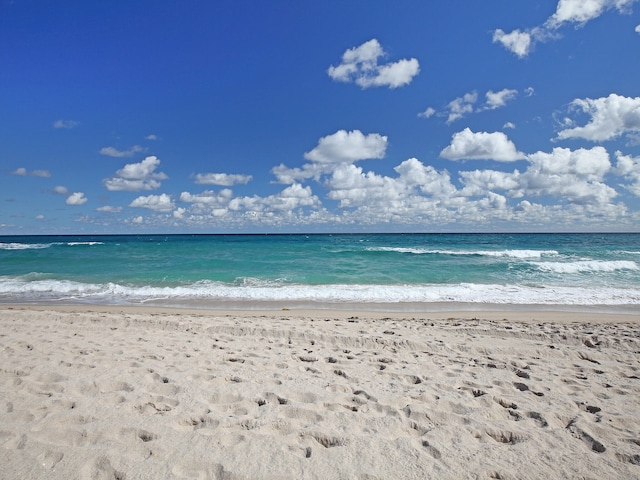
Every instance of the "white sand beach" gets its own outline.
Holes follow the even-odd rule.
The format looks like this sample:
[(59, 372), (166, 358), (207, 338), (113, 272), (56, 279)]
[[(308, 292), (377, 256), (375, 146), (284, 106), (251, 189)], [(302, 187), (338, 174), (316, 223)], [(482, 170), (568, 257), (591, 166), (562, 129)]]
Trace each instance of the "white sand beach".
[(588, 479), (640, 478), (640, 315), (530, 311), (506, 312), (383, 313), (286, 310), (282, 311), (195, 311), (154, 308), (17, 306), (0, 305), (0, 479), (457, 479)]

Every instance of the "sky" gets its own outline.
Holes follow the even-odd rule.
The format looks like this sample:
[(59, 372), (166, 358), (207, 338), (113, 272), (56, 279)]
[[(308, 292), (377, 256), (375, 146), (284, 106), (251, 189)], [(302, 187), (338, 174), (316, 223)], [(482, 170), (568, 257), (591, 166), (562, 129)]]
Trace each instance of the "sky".
[(31, 234), (353, 232), (590, 232), (640, 231), (640, 2), (636, 0), (512, 0), (390, 1), (125, 0), (0, 0), (0, 235)]

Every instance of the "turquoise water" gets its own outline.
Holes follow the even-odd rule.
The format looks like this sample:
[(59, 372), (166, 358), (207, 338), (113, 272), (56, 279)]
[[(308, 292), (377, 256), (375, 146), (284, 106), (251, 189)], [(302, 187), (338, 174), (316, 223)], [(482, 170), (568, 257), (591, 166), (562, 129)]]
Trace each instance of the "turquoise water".
[(359, 303), (406, 305), (458, 302), (510, 304), (571, 305), (640, 305), (640, 234), (347, 234), (341, 235), (191, 235), (103, 236), (0, 236), (0, 301), (124, 304), (149, 304), (210, 307), (270, 305), (283, 307), (303, 305), (323, 307)]

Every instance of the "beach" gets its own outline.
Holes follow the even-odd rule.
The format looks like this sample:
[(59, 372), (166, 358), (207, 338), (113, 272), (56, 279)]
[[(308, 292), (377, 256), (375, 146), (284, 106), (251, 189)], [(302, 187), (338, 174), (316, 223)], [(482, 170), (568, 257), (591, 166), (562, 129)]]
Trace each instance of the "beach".
[(81, 305), (65, 306), (0, 305), (0, 477), (8, 479), (147, 479), (170, 478), (217, 479), (568, 478), (640, 478), (640, 314), (519, 309), (498, 311), (394, 312), (311, 310), (295, 309), (236, 311)]

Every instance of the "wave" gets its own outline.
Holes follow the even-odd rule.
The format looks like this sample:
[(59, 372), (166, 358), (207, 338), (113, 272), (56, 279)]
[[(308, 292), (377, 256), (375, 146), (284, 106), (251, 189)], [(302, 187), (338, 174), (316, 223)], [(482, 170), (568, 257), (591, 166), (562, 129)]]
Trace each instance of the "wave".
[(215, 306), (225, 302), (256, 302), (289, 304), (293, 302), (320, 304), (362, 303), (381, 304), (408, 304), (460, 302), (467, 303), (568, 305), (631, 305), (640, 304), (640, 288), (541, 287), (521, 285), (472, 284), (370, 285), (357, 284), (309, 285), (251, 281), (232, 284), (208, 281), (203, 281), (177, 286), (130, 286), (113, 283), (95, 284), (64, 280), (43, 279), (30, 281), (23, 278), (0, 278), (0, 300), (34, 302), (45, 301), (82, 302), (106, 304), (127, 304), (158, 303), (180, 305), (193, 303)]
[(93, 241), (86, 241), (84, 242), (67, 242), (66, 245), (71, 246), (90, 245), (88, 246), (99, 245), (103, 245), (104, 243), (105, 242)]
[(610, 261), (596, 260), (584, 260), (572, 262), (543, 262), (531, 263), (539, 269), (546, 272), (565, 274), (582, 273), (604, 273), (613, 272), (621, 270), (631, 270), (635, 271), (640, 270), (640, 268), (636, 262), (625, 260)]
[(10, 243), (0, 243), (0, 250), (17, 250), (38, 249), (42, 249), (50, 247), (53, 244), (29, 244), (17, 243), (14, 242)]
[(20, 243), (16, 242), (4, 243), (0, 243), (0, 250), (20, 250), (41, 249), (45, 249), (54, 246), (58, 246), (62, 245), (69, 246), (80, 246), (87, 245), (91, 246), (96, 245), (103, 245), (105, 242), (93, 241), (85, 241), (81, 242), (64, 242), (42, 243)]
[(542, 250), (520, 249), (492, 250), (453, 250), (429, 249), (410, 247), (366, 247), (370, 251), (378, 251), (404, 253), (419, 254), (435, 254), (457, 256), (482, 256), (525, 259), (532, 258), (540, 258), (544, 256), (558, 256), (559, 252), (555, 250)]

